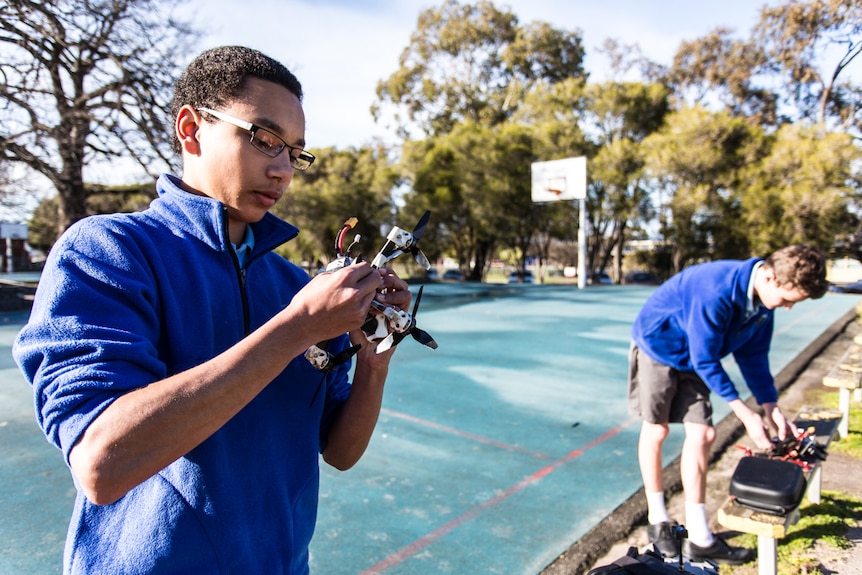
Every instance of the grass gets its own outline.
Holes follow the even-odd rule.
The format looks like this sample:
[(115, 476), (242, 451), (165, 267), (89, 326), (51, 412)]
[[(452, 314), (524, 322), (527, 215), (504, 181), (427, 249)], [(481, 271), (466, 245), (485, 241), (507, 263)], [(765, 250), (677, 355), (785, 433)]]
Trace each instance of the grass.
[[(855, 458), (862, 458), (862, 404), (851, 399), (849, 415), (849, 432), (847, 437), (840, 440), (830, 443), (829, 452), (841, 452), (846, 454)], [(829, 407), (838, 408), (838, 398), (837, 393), (829, 393), (829, 399), (823, 403)]]
[[(821, 558), (816, 543), (837, 550), (849, 549), (853, 544), (847, 537), (848, 530), (862, 520), (862, 500), (844, 493), (825, 491), (821, 493), (821, 503), (815, 505), (806, 501), (800, 508), (800, 521), (792, 527), (788, 536), (780, 540), (778, 546), (778, 575), (818, 574), (823, 573), (821, 569)], [(720, 572), (724, 575), (728, 573), (735, 575), (750, 575), (758, 572), (755, 562), (739, 567), (722, 566)], [(730, 539), (731, 545), (751, 548), (757, 548), (756, 536), (744, 534)]]

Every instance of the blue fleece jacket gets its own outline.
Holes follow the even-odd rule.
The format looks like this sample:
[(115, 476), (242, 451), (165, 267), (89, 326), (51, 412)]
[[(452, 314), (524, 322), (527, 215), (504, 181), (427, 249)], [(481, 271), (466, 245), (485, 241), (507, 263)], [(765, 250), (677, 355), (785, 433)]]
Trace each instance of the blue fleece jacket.
[(768, 355), (773, 329), (773, 312), (759, 305), (751, 317), (747, 317), (749, 283), (757, 258), (742, 261), (723, 260), (696, 265), (681, 271), (659, 287), (648, 299), (635, 321), (632, 331), (633, 340), (643, 352), (656, 361), (682, 371), (695, 371), (711, 390), (727, 401), (738, 398), (739, 394), (721, 363), (721, 359), (732, 353), (748, 386), (758, 403), (775, 402), (778, 394), (769, 368)]
[[(41, 278), (30, 319), (17, 338), (12, 354), (34, 388), (37, 419), (49, 440), (66, 456), (91, 422), (116, 399), (127, 392), (196, 366), (224, 351), (280, 311), (309, 280), (307, 273), (270, 250), (297, 235), (296, 228), (270, 214), (252, 225), (256, 242), (246, 269), (240, 271), (227, 234), (225, 207), (217, 201), (183, 192), (171, 175), (158, 179), (159, 197), (142, 213), (89, 217), (72, 226), (53, 246)], [(207, 440), (111, 505), (96, 506), (78, 491), (67, 539), (64, 561), (64, 573), (184, 573), (303, 574), (308, 572), (308, 546), (316, 521), (319, 475), (318, 462), (332, 415), (349, 394), (348, 363), (324, 377), (300, 355), (248, 405)]]

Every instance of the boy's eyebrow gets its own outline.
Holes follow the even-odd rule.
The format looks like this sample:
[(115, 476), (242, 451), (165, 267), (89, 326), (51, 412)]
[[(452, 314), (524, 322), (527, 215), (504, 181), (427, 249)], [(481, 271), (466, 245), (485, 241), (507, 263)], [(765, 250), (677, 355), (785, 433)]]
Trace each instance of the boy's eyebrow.
[(279, 124), (266, 117), (259, 117), (252, 121), (254, 124), (273, 132), (293, 147), (297, 147), (304, 148), (306, 144), (305, 138), (301, 138), (292, 143), (290, 143), (286, 137), (283, 136), (284, 132)]

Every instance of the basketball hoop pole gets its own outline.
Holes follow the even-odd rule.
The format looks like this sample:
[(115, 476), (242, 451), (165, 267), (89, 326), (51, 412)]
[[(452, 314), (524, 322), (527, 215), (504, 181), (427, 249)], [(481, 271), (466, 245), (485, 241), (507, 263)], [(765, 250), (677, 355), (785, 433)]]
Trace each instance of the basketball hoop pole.
[(531, 193), (532, 201), (536, 203), (543, 203), (572, 200), (576, 202), (579, 214), (578, 221), (578, 288), (583, 289), (587, 283), (587, 240), (586, 236), (587, 216), (585, 203), (587, 183), (587, 161), (585, 156), (555, 160), (535, 162), (531, 163)]
[(587, 265), (587, 241), (586, 234), (587, 212), (585, 204), (586, 198), (574, 201), (578, 204), (579, 217), (578, 232), (578, 288), (583, 290), (586, 286)]

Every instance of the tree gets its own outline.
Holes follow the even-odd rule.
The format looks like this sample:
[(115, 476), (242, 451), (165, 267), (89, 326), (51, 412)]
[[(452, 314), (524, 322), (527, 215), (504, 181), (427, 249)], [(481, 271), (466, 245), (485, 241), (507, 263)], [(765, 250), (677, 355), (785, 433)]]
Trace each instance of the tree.
[(591, 183), (588, 188), (587, 207), (590, 216), (592, 237), (588, 263), (591, 270), (604, 270), (611, 256), (614, 256), (614, 277), (620, 282), (622, 274), (622, 250), (630, 228), (642, 222), (651, 212), (650, 197), (644, 183), (644, 153), (640, 144), (648, 136), (661, 128), (670, 109), (668, 89), (658, 84), (608, 82), (587, 87), (586, 111), (585, 118), (590, 125), (586, 130), (596, 134), (597, 153), (591, 160)]
[(669, 114), (665, 127), (644, 139), (643, 146), (647, 151), (647, 170), (665, 196), (667, 213), (661, 214), (664, 237), (673, 241), (673, 273), (678, 272), (691, 263), (706, 259), (743, 257), (750, 254), (740, 210), (739, 189), (744, 168), (760, 160), (767, 152), (760, 130), (747, 125), (743, 119), (733, 117), (726, 112), (713, 113), (697, 106)]
[(429, 245), (426, 240), (448, 249), (470, 280), (479, 281), (483, 278), (490, 260), (500, 246), (507, 246), (524, 255), (537, 228), (536, 211), (530, 196), (530, 165), (534, 160), (533, 139), (527, 127), (509, 124), (490, 127), (463, 121), (451, 133), (406, 144), (402, 164), (406, 176), (412, 183), (412, 192), (405, 197), (405, 211), (414, 215), (426, 209), (433, 210), (432, 232), (423, 237), (423, 251)]
[(62, 230), (88, 214), (88, 195), (92, 189), (84, 184), (84, 170), (100, 162), (130, 159), (152, 174), (176, 163), (169, 146), (173, 134), (168, 112), (171, 89), (188, 49), (195, 45), (196, 36), (187, 25), (171, 18), (168, 11), (181, 0), (56, 0), (48, 3), (29, 0), (7, 0), (0, 9), (0, 47), (4, 56), (0, 62), (0, 155), (0, 161), (22, 164), (47, 178), (58, 193), (58, 225)]
[[(518, 268), (524, 270), (527, 256), (534, 237), (540, 228), (542, 212), (532, 201), (530, 164), (535, 160), (534, 137), (528, 127), (507, 123), (487, 129), (488, 146), (481, 149), (483, 153), (476, 158), (487, 177), (485, 186), (475, 191), (477, 217), (483, 221), (493, 233), (494, 245), (506, 245), (521, 255)], [(493, 253), (489, 251), (477, 265), (484, 275)]]
[(679, 96), (689, 95), (688, 105), (703, 105), (716, 97), (736, 116), (747, 117), (750, 122), (771, 126), (803, 120), (816, 122), (825, 127), (862, 134), (862, 88), (848, 70), (862, 51), (862, 0), (786, 0), (776, 5), (764, 7), (749, 39), (735, 39), (729, 29), (719, 28), (704, 37), (680, 45), (666, 79)]
[(751, 41), (745, 41), (733, 38), (731, 29), (719, 28), (702, 38), (682, 43), (676, 53), (672, 64), (664, 80), (690, 105), (705, 105), (711, 100), (717, 100), (735, 116), (742, 116), (759, 125), (775, 125), (783, 121), (778, 112), (778, 96), (772, 90), (757, 87), (756, 74), (768, 64), (767, 57), (762, 47)]
[[(479, 157), (488, 142), (482, 128), (470, 121), (456, 125), (452, 133), (405, 144), (402, 164), (404, 172), (412, 184), (412, 192), (405, 197), (405, 212), (415, 214), (428, 209), (433, 211), (431, 240), (447, 250), (457, 260), (459, 267), (470, 280), (479, 280), (482, 276), (482, 263), (494, 246), (494, 233), (489, 222), (482, 220), (477, 209), (486, 182), (485, 178), (487, 167)], [(423, 236), (423, 247), (428, 240)]]
[[(529, 127), (533, 137), (532, 148), (536, 161), (543, 161), (582, 156), (591, 157), (596, 153), (596, 144), (588, 140), (583, 130), (582, 121), (588, 104), (586, 80), (583, 76), (552, 83), (539, 81), (526, 96), (510, 122)], [(577, 263), (577, 232), (579, 223), (578, 212), (579, 206), (573, 202), (556, 202), (548, 205), (531, 205), (529, 215), (532, 227), (533, 248), (531, 253), (546, 262), (551, 258), (551, 250), (555, 242), (565, 243), (569, 250), (565, 255), (567, 264), (573, 265)]]
[[(787, 100), (797, 106), (800, 117), (816, 121), (825, 128), (828, 118), (834, 118), (847, 129), (853, 121), (860, 107), (858, 97), (858, 85), (854, 88), (844, 73), (853, 60), (862, 53), (862, 0), (788, 0), (784, 6), (766, 7), (761, 11), (761, 19), (755, 30), (755, 39), (764, 47), (767, 60), (782, 72)], [(838, 62), (828, 63), (836, 46)], [(854, 128), (859, 131), (862, 127), (857, 123)]]
[(308, 171), (297, 173), (283, 198), (273, 209), (273, 213), (299, 227), (302, 231), (299, 237), (279, 248), (279, 252), (294, 261), (324, 266), (335, 257), (334, 240), (343, 223), (350, 217), (357, 217), (358, 224), (345, 240), (349, 244), (357, 233), (362, 239), (354, 255), (363, 254), (370, 259), (382, 245), (381, 229), (383, 225), (396, 223), (406, 228), (410, 222), (392, 222), (392, 204), (391, 191), (398, 182), (398, 177), (391, 167), (384, 147), (363, 147), (356, 149), (339, 150), (332, 148), (312, 150), (318, 159)]
[(512, 12), (497, 9), (491, 2), (483, 0), (474, 5), (462, 5), (456, 0), (447, 0), (440, 8), (424, 10), (420, 15), (409, 45), (400, 56), (400, 68), (387, 79), (378, 83), (377, 91), (378, 101), (371, 111), (379, 121), (386, 104), (394, 106), (398, 131), (406, 139), (413, 130), (425, 135), (449, 134), (459, 122), (468, 121), (480, 125), (493, 125), (503, 122), (517, 109), (524, 96), (537, 81), (555, 83), (571, 78), (584, 77), (583, 62), (584, 52), (579, 34), (561, 31), (539, 22), (520, 27), (517, 18)]
[[(86, 215), (90, 215), (110, 213), (126, 213), (140, 211), (146, 208), (157, 195), (154, 180), (148, 183), (123, 186), (87, 186), (86, 203)], [(40, 201), (34, 211), (28, 224), (28, 238), (27, 243), (33, 247), (48, 252), (64, 229), (59, 225), (60, 199), (59, 195)]]
[(858, 210), (862, 181), (858, 173), (854, 174), (852, 166), (862, 160), (862, 153), (847, 134), (829, 133), (825, 134), (811, 127), (784, 126), (772, 139), (768, 155), (748, 169), (745, 176), (746, 185), (742, 191), (743, 218), (753, 253), (767, 254), (783, 246), (795, 243), (809, 243), (828, 251), (845, 234), (852, 232), (856, 222), (851, 213)]

